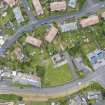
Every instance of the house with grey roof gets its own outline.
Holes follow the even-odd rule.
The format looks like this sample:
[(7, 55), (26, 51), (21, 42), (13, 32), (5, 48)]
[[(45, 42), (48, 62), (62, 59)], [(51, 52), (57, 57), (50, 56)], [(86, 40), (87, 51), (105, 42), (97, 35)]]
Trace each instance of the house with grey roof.
[(55, 67), (59, 67), (65, 64), (67, 64), (67, 59), (66, 61), (65, 57), (63, 53), (58, 53), (54, 55), (51, 57), (51, 59)]
[(77, 0), (69, 0), (68, 6), (73, 7), (71, 8), (75, 8), (77, 3)]
[(19, 24), (24, 21), (24, 19), (22, 15), (21, 11), (19, 7), (15, 7), (13, 10), (13, 12), (17, 21), (18, 24), (19, 22)]
[(60, 26), (61, 32), (66, 32), (76, 30), (78, 29), (77, 22), (74, 22), (70, 23), (65, 23)]
[(92, 72), (91, 68), (90, 68), (85, 64), (84, 63), (82, 58), (80, 57), (76, 58), (73, 60), (73, 61), (78, 70), (84, 72), (86, 74), (88, 74), (91, 70)]

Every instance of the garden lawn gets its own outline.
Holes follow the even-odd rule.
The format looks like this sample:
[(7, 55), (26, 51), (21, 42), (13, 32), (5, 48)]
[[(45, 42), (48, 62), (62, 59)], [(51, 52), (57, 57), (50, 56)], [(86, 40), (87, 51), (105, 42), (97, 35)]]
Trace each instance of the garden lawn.
[(67, 64), (64, 65), (60, 67), (54, 68), (54, 65), (51, 65), (51, 63), (47, 66), (46, 67), (46, 71), (43, 85), (45, 86), (43, 87), (48, 87), (52, 86), (50, 87), (55, 86), (62, 85), (66, 83), (71, 81), (72, 77), (69, 69)]

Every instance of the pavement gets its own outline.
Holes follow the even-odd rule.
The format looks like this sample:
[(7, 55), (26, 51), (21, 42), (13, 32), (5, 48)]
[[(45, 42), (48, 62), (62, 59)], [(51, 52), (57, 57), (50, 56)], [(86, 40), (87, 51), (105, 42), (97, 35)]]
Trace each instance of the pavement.
[(74, 63), (73, 65), (73, 60), (72, 56), (70, 56), (68, 52), (64, 52), (64, 55), (67, 61), (70, 72), (72, 74), (73, 80), (77, 80), (78, 78), (78, 76), (75, 70)]

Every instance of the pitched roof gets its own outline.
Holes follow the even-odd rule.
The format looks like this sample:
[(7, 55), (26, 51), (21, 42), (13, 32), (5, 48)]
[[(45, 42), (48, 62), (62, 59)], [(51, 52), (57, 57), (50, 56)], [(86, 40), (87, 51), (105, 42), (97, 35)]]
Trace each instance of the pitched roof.
[(18, 48), (15, 48), (14, 52), (16, 56), (17, 59), (20, 60), (23, 54), (22, 55), (22, 51), (20, 47), (16, 47)]
[(44, 12), (39, 0), (32, 0), (33, 5), (36, 11), (36, 13), (38, 16), (43, 14)]
[(50, 3), (50, 7), (51, 11), (59, 11), (66, 10), (66, 1), (62, 1), (58, 2), (54, 2)]
[(31, 36), (29, 36), (26, 38), (26, 42), (32, 45), (37, 47), (41, 47), (42, 41), (38, 39)]
[(72, 22), (74, 23), (66, 23), (60, 26), (62, 32), (65, 32), (75, 30), (79, 27), (77, 27), (77, 22)]
[(45, 40), (50, 43), (53, 41), (56, 36), (58, 32), (58, 29), (53, 26), (52, 26), (49, 31), (47, 35), (45, 36)]
[(84, 19), (83, 18), (80, 22), (80, 25), (83, 27), (85, 27), (97, 24), (98, 22), (99, 24), (99, 17), (95, 15), (90, 16), (88, 18)]

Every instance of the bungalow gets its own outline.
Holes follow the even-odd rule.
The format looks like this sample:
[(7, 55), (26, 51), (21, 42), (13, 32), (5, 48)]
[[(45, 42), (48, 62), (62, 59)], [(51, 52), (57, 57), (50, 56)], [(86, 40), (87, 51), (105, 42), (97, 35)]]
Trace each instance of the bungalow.
[(42, 41), (31, 36), (28, 36), (26, 39), (26, 43), (28, 43), (32, 45), (37, 47), (41, 47), (42, 43)]
[(57, 2), (54, 2), (50, 3), (50, 10), (53, 11), (62, 11), (66, 10), (66, 1), (61, 1)]
[(18, 2), (18, 0), (4, 0), (4, 2), (6, 2), (9, 6), (10, 4), (10, 8), (11, 7), (15, 6)]
[(45, 40), (50, 43), (53, 41), (56, 36), (58, 32), (58, 29), (53, 26), (52, 26), (46, 36), (45, 35)]
[(74, 23), (67, 23), (63, 24), (60, 26), (61, 32), (66, 32), (76, 30), (78, 29), (77, 22), (72, 22)]
[(36, 11), (36, 13), (39, 17), (39, 15), (43, 15), (44, 13), (43, 9), (39, 0), (32, 0), (33, 5)]
[(14, 53), (18, 61), (19, 59), (20, 61), (24, 58), (24, 54), (22, 53), (22, 49), (20, 47), (16, 47), (18, 48), (15, 48)]
[(73, 8), (75, 8), (77, 3), (77, 0), (69, 0), (69, 4), (68, 5)]
[(83, 19), (80, 21), (80, 25), (83, 27), (86, 27), (97, 24), (98, 22), (99, 24), (99, 17), (95, 15), (90, 15), (92, 16), (87, 17), (89, 18)]
[(13, 12), (18, 23), (21, 24), (19, 23), (24, 22), (24, 19), (22, 15), (21, 11), (19, 7), (15, 7), (13, 10)]

